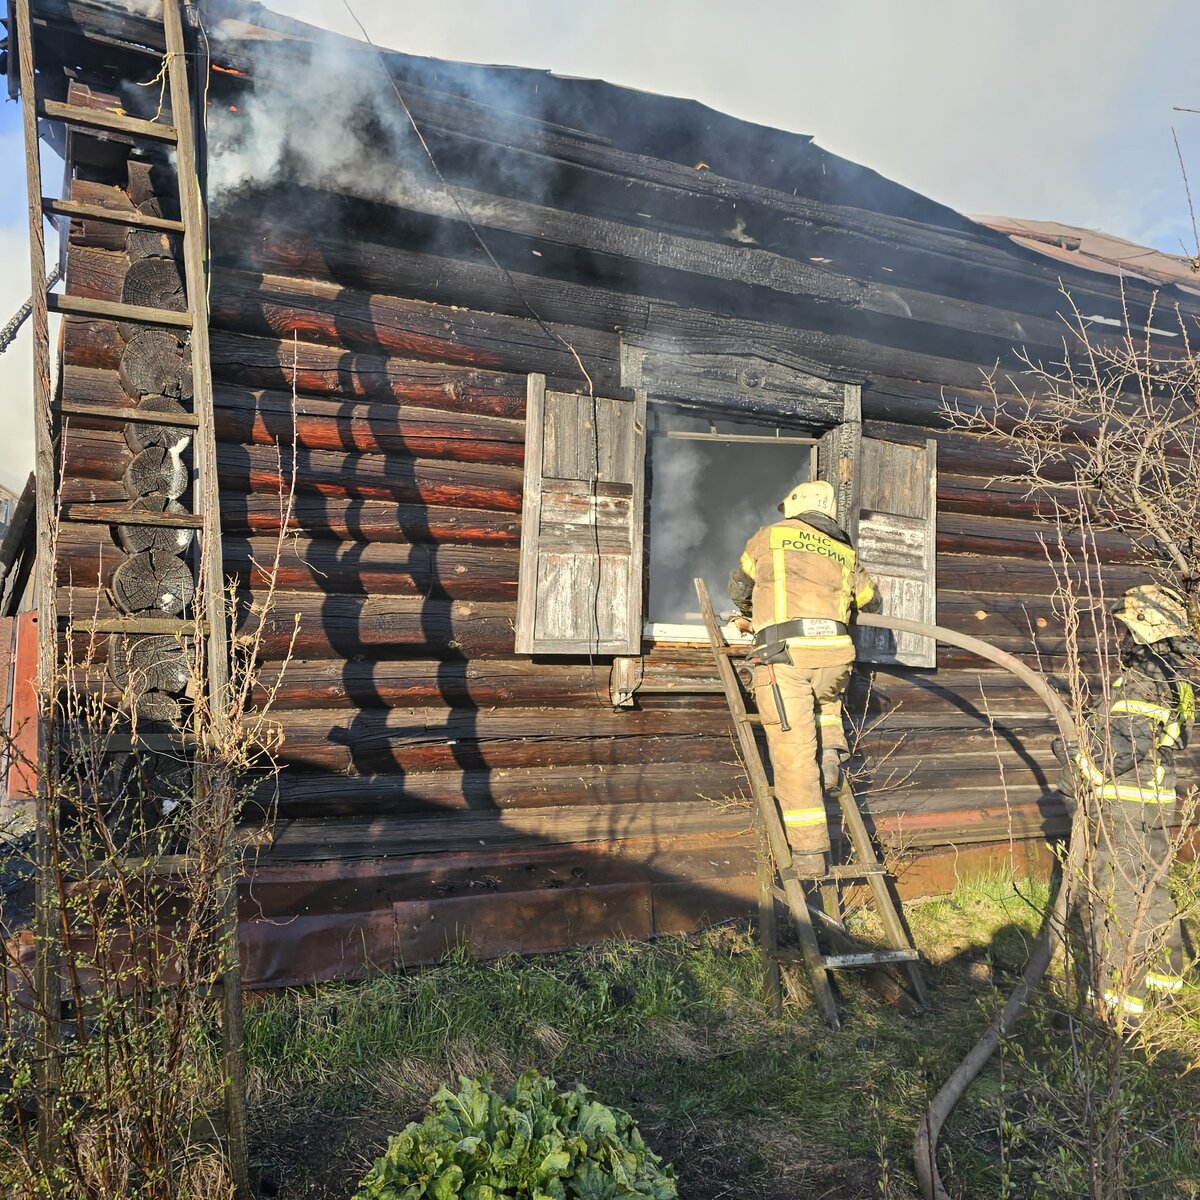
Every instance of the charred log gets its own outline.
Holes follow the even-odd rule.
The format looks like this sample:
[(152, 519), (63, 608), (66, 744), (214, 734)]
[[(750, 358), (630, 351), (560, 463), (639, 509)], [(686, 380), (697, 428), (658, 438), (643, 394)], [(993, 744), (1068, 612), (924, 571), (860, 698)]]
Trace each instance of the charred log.
[[(183, 400), (190, 399), (192, 391), (192, 373), (188, 353), (174, 334), (161, 330), (143, 329), (125, 346), (120, 359), (120, 383), (129, 396), (137, 398), (153, 395), (161, 395)], [(91, 387), (82, 390), (94, 390), (94, 381)]]

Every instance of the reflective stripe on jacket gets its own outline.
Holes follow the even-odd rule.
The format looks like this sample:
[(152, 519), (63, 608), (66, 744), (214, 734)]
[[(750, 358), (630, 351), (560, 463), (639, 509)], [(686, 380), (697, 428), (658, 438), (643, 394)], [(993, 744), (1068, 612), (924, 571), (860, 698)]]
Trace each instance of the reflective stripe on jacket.
[[(750, 538), (729, 586), (733, 598), (750, 618), (754, 631), (799, 618), (825, 619), (847, 624), (853, 606), (863, 607), (874, 596), (874, 586), (844, 532), (833, 522), (811, 513), (811, 520), (785, 519), (760, 529)], [(854, 646), (848, 634), (836, 634), (792, 637), (785, 641), (798, 664), (817, 666), (852, 661)]]
[(1188, 731), (1195, 714), (1194, 690), (1186, 680), (1155, 679), (1139, 672), (1114, 680), (1107, 721), (1089, 722), (1087, 744), (1075, 757), (1078, 767), (1099, 798), (1161, 806), (1173, 804), (1176, 798), (1176, 780), (1173, 765), (1174, 751), (1186, 744)]

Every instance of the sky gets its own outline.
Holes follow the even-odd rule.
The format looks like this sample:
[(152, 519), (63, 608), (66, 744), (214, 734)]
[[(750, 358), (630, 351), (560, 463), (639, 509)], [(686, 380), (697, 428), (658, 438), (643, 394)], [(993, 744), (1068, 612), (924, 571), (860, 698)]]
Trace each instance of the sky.
[[(747, 120), (813, 135), (821, 146), (962, 211), (1054, 220), (1099, 229), (1173, 253), (1196, 253), (1184, 181), (1172, 136), (1174, 128), (1200, 203), (1200, 113), (1173, 112), (1175, 106), (1200, 108), (1193, 56), (1200, 41), (1200, 4), (1195, 0), (742, 0), (362, 0), (349, 0), (373, 40), (384, 46), (436, 57), (537, 67), (695, 99)], [(0, 105), (0, 325), (29, 293), (29, 273), (19, 110), (5, 99)], [(28, 330), (0, 359), (0, 483), (18, 488), (32, 464)], [(275, 10), (357, 37), (345, 0), (267, 0)]]

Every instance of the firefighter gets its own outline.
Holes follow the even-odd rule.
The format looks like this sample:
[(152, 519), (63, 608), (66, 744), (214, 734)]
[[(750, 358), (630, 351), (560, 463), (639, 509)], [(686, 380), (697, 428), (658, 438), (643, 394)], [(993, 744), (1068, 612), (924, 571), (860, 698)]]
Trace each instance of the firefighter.
[(741, 615), (736, 624), (745, 632), (753, 631), (754, 690), (772, 761), (776, 794), (798, 871), (810, 875), (824, 875), (830, 846), (821, 779), (831, 791), (839, 785), (842, 761), (849, 753), (842, 721), (842, 698), (856, 653), (847, 626), (853, 606), (863, 607), (874, 597), (874, 583), (859, 564), (847, 533), (837, 524), (836, 493), (828, 482), (811, 482), (796, 486), (778, 506), (784, 519), (760, 529), (749, 539), (739, 565), (730, 574), (729, 593)]
[[(1080, 784), (1095, 798), (1098, 815), (1097, 844), (1081, 908), (1088, 926), (1093, 984), (1103, 999), (1103, 1011), (1118, 1027), (1139, 1021), (1150, 996), (1169, 997), (1183, 987), (1183, 932), (1167, 879), (1176, 796), (1175, 753), (1185, 746), (1196, 709), (1193, 690), (1186, 674), (1200, 647), (1194, 639), (1183, 599), (1169, 588), (1148, 583), (1128, 590), (1113, 615), (1125, 628), (1118, 652), (1122, 674), (1111, 683), (1109, 712), (1090, 715), (1074, 765)], [(1079, 785), (1067, 774), (1064, 790), (1079, 791)]]

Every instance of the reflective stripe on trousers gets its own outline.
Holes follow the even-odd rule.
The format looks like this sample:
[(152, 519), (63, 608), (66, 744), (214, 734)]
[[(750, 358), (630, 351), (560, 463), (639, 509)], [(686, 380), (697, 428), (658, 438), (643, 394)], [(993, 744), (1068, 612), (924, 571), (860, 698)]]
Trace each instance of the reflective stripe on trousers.
[[(797, 853), (828, 852), (830, 845), (823, 790), (818, 762), (819, 747), (845, 749), (845, 736), (841, 724), (841, 699), (851, 668), (850, 662), (828, 667), (801, 667), (788, 664), (755, 668), (754, 682), (755, 697), (768, 742), (776, 797), (793, 851)], [(782, 731), (769, 678), (772, 668), (782, 696), (790, 729)], [(818, 711), (821, 719), (818, 734)]]

